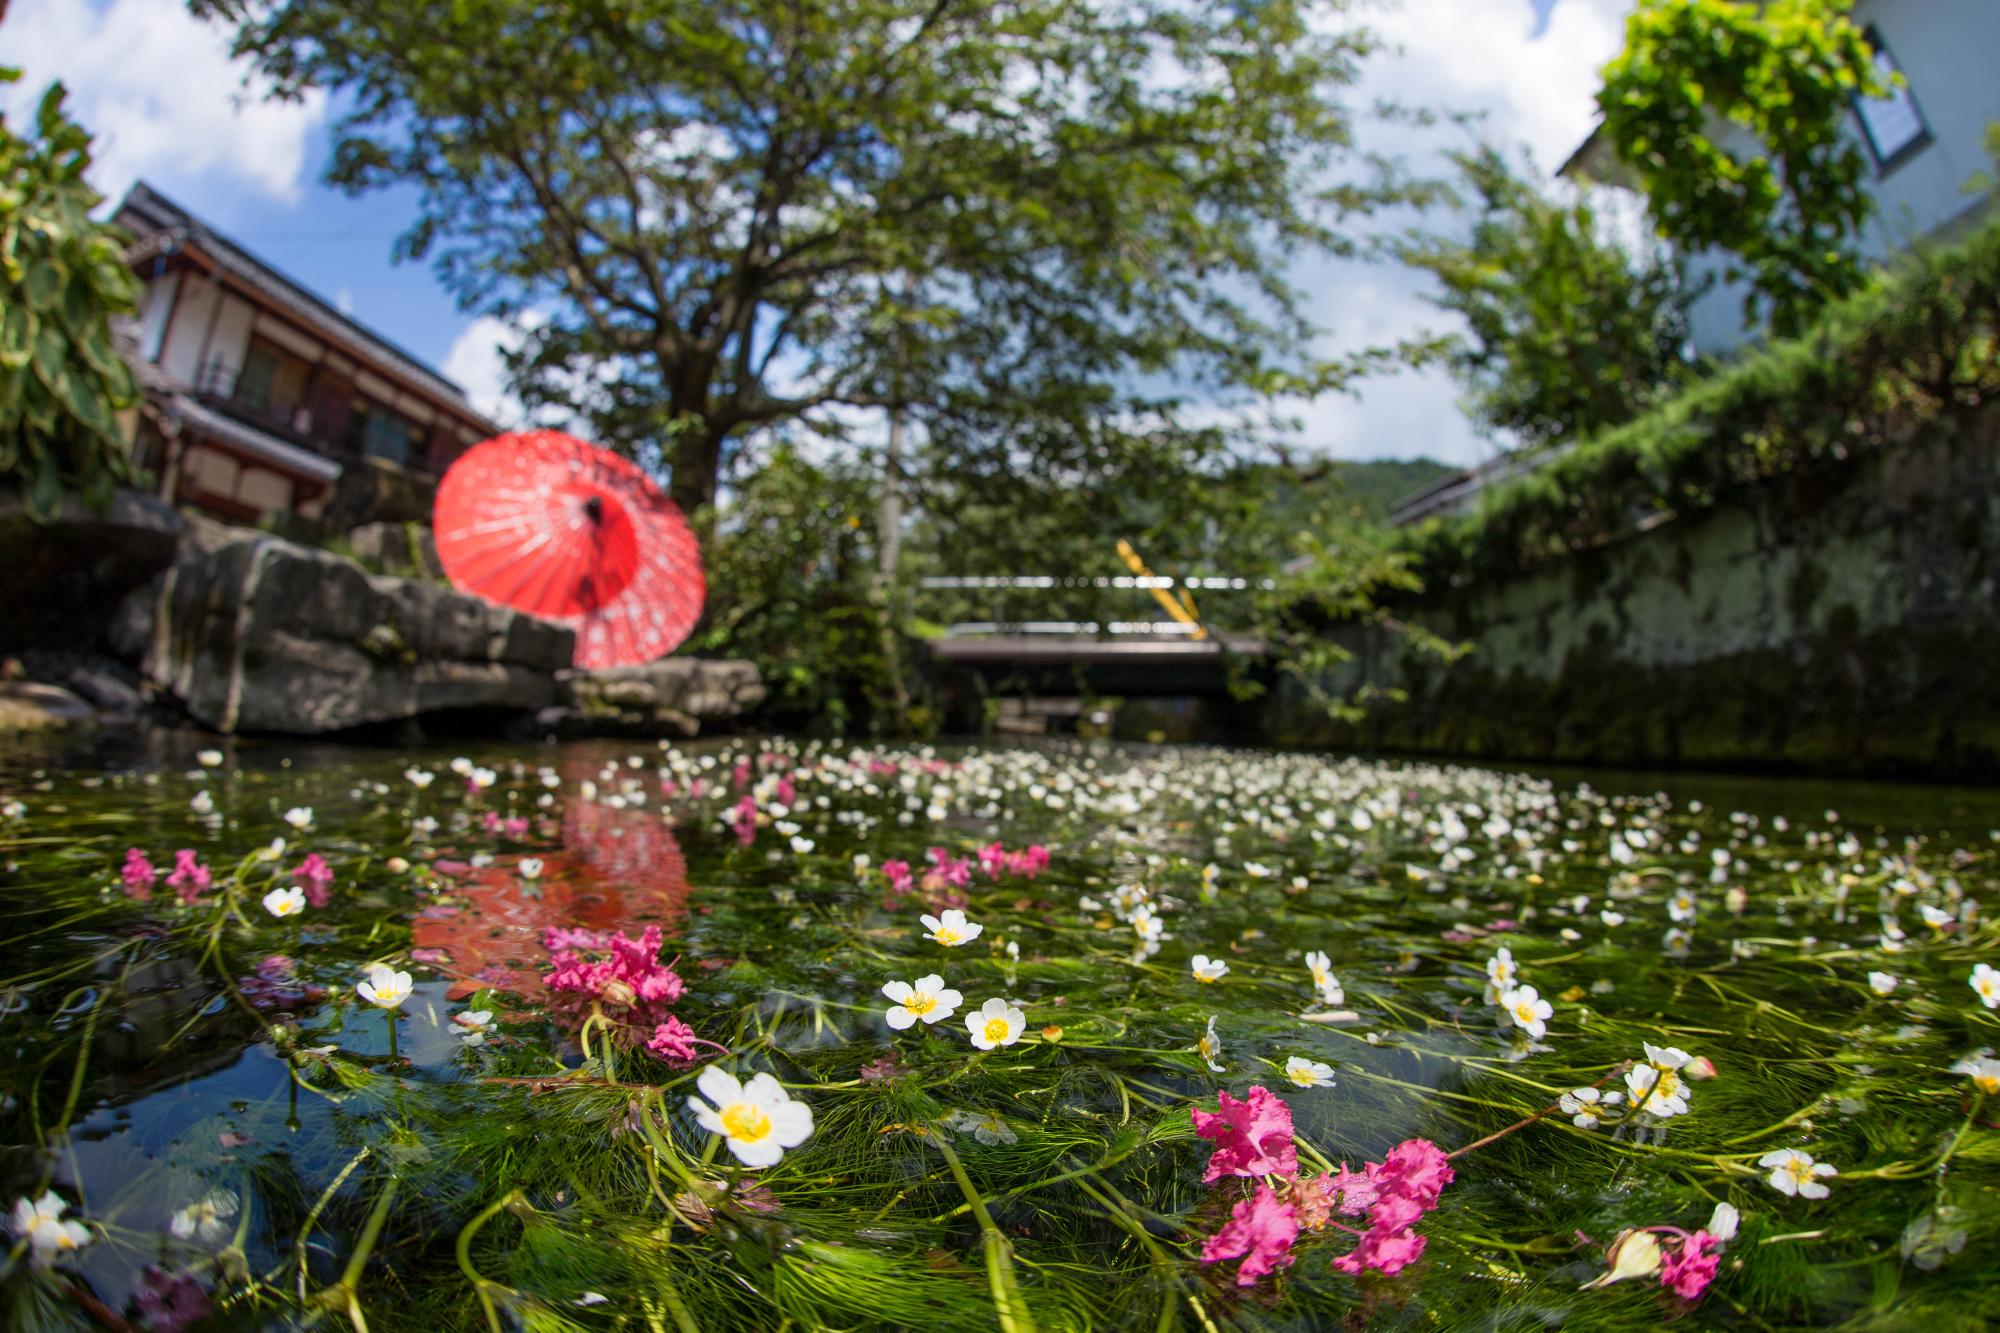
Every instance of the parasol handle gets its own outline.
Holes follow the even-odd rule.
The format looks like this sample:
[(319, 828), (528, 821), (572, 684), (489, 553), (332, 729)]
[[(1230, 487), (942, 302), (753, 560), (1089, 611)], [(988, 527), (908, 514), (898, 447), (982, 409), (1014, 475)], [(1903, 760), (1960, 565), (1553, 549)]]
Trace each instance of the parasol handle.
[(594, 524), (601, 524), (603, 520), (603, 502), (601, 497), (597, 495), (591, 495), (585, 501), (583, 507), (588, 518)]

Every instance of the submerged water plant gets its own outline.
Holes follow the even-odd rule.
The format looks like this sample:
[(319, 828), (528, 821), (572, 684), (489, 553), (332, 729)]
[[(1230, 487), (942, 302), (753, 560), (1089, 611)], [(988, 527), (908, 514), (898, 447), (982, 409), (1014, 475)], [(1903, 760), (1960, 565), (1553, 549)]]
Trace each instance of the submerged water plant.
[(6, 774), (0, 901), (15, 944), (0, 980), (0, 1035), (19, 1057), (0, 1081), (0, 1189), (16, 1200), (0, 1294), (7, 1328), (386, 1326), (491, 1329), (1483, 1327), (1639, 1328), (1697, 1311), (1701, 1328), (1984, 1322), (2000, 1314), (1983, 1272), (1996, 1255), (2000, 1015), (1984, 1001), (1994, 934), (1977, 906), (1992, 882), (2000, 802), (1954, 794), (1943, 808), (1896, 808), (1892, 793), (1810, 791), (1689, 779), (1673, 794), (1472, 769), (1204, 750), (856, 748), (752, 741), (638, 752), (605, 746), (252, 762)]

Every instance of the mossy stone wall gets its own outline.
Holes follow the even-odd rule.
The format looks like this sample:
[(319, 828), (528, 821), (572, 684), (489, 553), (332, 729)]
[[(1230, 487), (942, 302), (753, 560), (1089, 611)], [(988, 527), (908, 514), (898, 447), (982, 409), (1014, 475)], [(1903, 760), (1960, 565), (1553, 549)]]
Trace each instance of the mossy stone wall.
[(1797, 769), (1827, 773), (1950, 778), (2000, 778), (2000, 404), (1990, 403), (1929, 438), (1784, 476), (1725, 503), (1523, 572), (1463, 576), (1455, 587), (1437, 588), (1398, 612), (1475, 648), (1449, 667), (1402, 651), (1394, 638), (1352, 627), (1338, 632), (1357, 656), (1330, 684), (1345, 692), (1368, 684), (1406, 689), (1407, 703), (1378, 705), (1358, 726), (1332, 724), (1293, 687), (1275, 690), (1265, 721), (1277, 744), (1339, 745), (1490, 759)]

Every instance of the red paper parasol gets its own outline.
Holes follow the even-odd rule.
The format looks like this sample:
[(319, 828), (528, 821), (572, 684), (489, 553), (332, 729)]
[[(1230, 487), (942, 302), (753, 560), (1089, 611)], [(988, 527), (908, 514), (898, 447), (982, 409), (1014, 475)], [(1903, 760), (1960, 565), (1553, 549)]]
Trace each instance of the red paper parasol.
[(440, 485), (433, 519), (439, 558), (452, 583), (461, 590), (576, 629), (575, 663), (583, 668), (640, 665), (664, 656), (685, 640), (700, 615), (706, 584), (695, 539), (678, 508), (634, 464), (559, 431), (537, 430), (497, 437), (476, 445), (453, 464)]

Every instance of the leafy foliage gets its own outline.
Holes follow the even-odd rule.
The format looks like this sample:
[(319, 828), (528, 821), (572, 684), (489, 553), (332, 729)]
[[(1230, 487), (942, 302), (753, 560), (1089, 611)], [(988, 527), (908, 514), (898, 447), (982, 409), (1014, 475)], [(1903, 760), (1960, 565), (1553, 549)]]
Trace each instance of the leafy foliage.
[(1532, 163), (1519, 175), (1498, 148), (1486, 147), (1452, 155), (1476, 215), (1469, 238), (1415, 235), (1400, 246), (1403, 261), (1436, 277), (1442, 289), (1433, 302), (1467, 321), (1469, 336), (1452, 339), (1446, 356), (1452, 372), (1467, 391), (1466, 410), (1486, 431), (1510, 433), (1525, 448), (1543, 447), (1620, 424), (1690, 377), (1687, 311), (1692, 295), (1682, 259), (1655, 248), (1634, 253), (1616, 240), (1586, 194), (1558, 200), (1534, 185)]
[(1715, 247), (1733, 258), (1732, 276), (1747, 277), (1746, 322), (1754, 324), (1767, 309), (1774, 333), (1797, 334), (1821, 305), (1859, 289), (1864, 273), (1850, 241), (1873, 207), (1861, 184), (1869, 163), (1846, 128), (1852, 99), (1888, 93), (1863, 33), (1847, 16), (1852, 0), (1642, 0), (1627, 20), (1625, 49), (1606, 67), (1598, 101), (1609, 140), (1645, 195), (1660, 234), (1688, 253)]
[(1480, 512), (1462, 521), (1429, 525), (1419, 536), (1426, 579), (1528, 566), (1609, 539), (1643, 524), (1712, 505), (1733, 493), (1796, 470), (1836, 465), (1862, 450), (1894, 447), (1974, 409), (2000, 389), (2000, 226), (1988, 226), (1957, 246), (1915, 255), (1900, 272), (1833, 307), (1809, 333), (1773, 346), (1675, 396), (1630, 424), (1599, 434), (1489, 494)]
[[(897, 722), (902, 648), (887, 622), (874, 575), (876, 548), (874, 478), (840, 462), (815, 465), (792, 448), (780, 448), (733, 496), (703, 541), (711, 597), (702, 625), (689, 645), (691, 651), (745, 657), (758, 663), (771, 696), (763, 711), (771, 720), (833, 733), (879, 729)], [(922, 731), (925, 717), (899, 719)]]
[(238, 45), (289, 93), (320, 84), (351, 97), (330, 174), (348, 189), (414, 185), (423, 206), (401, 252), (431, 257), (463, 304), (534, 324), (514, 366), (529, 400), (578, 409), (607, 441), (664, 448), (684, 507), (711, 503), (727, 451), (758, 430), (799, 421), (842, 436), (841, 407), (903, 407), (939, 437), (1003, 414), (1061, 426), (1020, 436), (1021, 454), (1046, 441), (1074, 450), (1082, 420), (1173, 411), (1174, 396), (1134, 392), (1136, 382), (1312, 393), (1328, 373), (1305, 355), (1313, 331), (1286, 277), (1291, 252), (1344, 248), (1333, 221), (1403, 192), (1395, 185), (1348, 184), (1326, 198), (1317, 183), (1350, 146), (1351, 123), (1332, 92), (1350, 81), (1371, 39), (1340, 20), (1346, 0), (1084, 4), (1063, 0), (957, 7), (910, 0), (813, 0), (792, 6), (659, 0), (358, 7), (333, 0), (197, 0), (197, 10), (234, 20)]
[[(136, 310), (138, 284), (120, 261), (123, 233), (88, 216), (102, 198), (82, 180), (90, 159), (90, 136), (63, 113), (64, 89), (56, 83), (41, 98), (30, 134), (23, 136), (0, 123), (0, 481), (22, 486), (31, 514), (49, 517), (67, 492), (101, 505), (128, 469), (127, 446), (114, 414), (137, 400), (133, 379), (110, 339), (109, 319)], [(19, 79), (19, 71), (0, 67), (0, 87)]]

